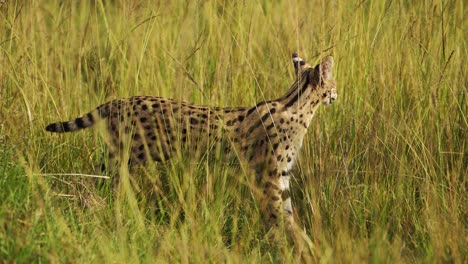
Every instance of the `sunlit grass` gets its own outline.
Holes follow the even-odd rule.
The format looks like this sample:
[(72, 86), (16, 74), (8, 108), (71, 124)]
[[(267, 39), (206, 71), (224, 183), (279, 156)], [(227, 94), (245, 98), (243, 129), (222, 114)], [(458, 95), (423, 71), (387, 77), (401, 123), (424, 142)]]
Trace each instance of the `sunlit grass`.
[(336, 63), (335, 75), (338, 85), (338, 99), (333, 105), (319, 109), (306, 137), (292, 185), (297, 218), (313, 242), (308, 249), (314, 261), (355, 263), (362, 262), (438, 262), (461, 263), (467, 260), (467, 181), (468, 161), (466, 136), (468, 132), (467, 73), (466, 21), (463, 1), (340, 1), (214, 1), (126, 2), (0, 1), (0, 260), (24, 262), (38, 261), (63, 262), (248, 262), (293, 261), (290, 249), (265, 242), (255, 193), (244, 171), (236, 167), (205, 160), (199, 162), (180, 160), (139, 170), (137, 178), (125, 178), (118, 196), (106, 180), (60, 174), (99, 174), (98, 165), (105, 155), (104, 143), (95, 129), (64, 135), (47, 134), (43, 128), (49, 123), (76, 117), (109, 100), (135, 95), (164, 96), (199, 104), (218, 106), (247, 106), (282, 95), (293, 82), (294, 74), (289, 57), (295, 50), (312, 65), (325, 55), (333, 55)]

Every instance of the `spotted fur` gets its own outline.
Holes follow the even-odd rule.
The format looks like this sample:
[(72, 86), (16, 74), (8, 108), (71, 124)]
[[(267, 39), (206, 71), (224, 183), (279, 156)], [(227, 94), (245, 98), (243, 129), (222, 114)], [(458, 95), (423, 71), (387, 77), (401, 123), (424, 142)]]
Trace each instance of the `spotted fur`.
[(332, 57), (325, 57), (316, 67), (311, 67), (294, 53), (293, 58), (297, 79), (288, 91), (278, 99), (261, 102), (252, 107), (221, 108), (196, 105), (161, 97), (139, 96), (111, 101), (98, 107), (94, 111), (71, 121), (51, 124), (46, 127), (47, 131), (60, 133), (76, 131), (93, 125), (100, 120), (105, 120), (110, 140), (110, 157), (117, 160), (121, 159), (128, 142), (130, 151), (130, 164), (143, 164), (148, 160), (163, 161), (173, 158), (179, 150), (203, 150), (216, 143), (225, 142), (223, 151), (238, 153), (239, 157), (247, 163), (252, 171), (256, 172), (259, 186), (264, 191), (261, 201), (263, 215), (268, 226), (276, 226), (283, 217), (293, 223), (291, 199), (288, 194), (291, 168), (302, 145), (303, 139), (314, 115), (320, 104), (330, 104), (337, 98), (336, 87), (332, 74), (334, 61)]

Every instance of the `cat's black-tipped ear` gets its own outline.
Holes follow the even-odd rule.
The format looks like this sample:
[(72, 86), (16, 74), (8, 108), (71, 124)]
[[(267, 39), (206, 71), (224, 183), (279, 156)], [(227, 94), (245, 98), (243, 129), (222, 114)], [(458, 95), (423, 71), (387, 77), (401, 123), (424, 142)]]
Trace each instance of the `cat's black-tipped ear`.
[(322, 79), (326, 81), (329, 81), (333, 79), (333, 74), (334, 60), (332, 56), (328, 56), (324, 58), (323, 58), (319, 65), (316, 66), (319, 67), (320, 77)]
[(292, 55), (292, 60), (295, 70), (296, 77), (298, 74), (300, 64), (305, 64), (305, 61), (301, 58), (298, 56), (297, 52), (294, 52)]
[(296, 76), (297, 76), (306, 69), (309, 68), (311, 68), (311, 66), (305, 62), (302, 58), (299, 57), (297, 52), (294, 52), (292, 55), (292, 60), (295, 70), (295, 72)]

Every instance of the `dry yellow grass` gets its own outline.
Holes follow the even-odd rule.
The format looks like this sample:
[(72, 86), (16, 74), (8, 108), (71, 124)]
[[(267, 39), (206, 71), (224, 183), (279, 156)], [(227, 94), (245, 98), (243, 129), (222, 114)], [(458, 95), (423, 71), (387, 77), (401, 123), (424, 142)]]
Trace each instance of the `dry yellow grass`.
[(294, 203), (302, 223), (312, 242), (309, 251), (313, 259), (325, 263), (387, 262), (462, 263), (467, 261), (467, 176), (467, 57), (465, 1), (346, 1), (43, 1), (34, 1), (0, 1), (0, 260), (23, 262), (39, 261), (58, 262), (225, 262), (246, 263), (292, 261), (288, 248), (268, 244), (262, 238), (258, 209), (250, 192), (234, 168), (206, 160), (196, 164), (181, 160), (141, 172), (140, 191), (125, 191), (118, 197), (113, 196), (108, 184), (95, 188), (93, 178), (57, 175), (65, 173), (94, 174), (96, 166), (104, 155), (102, 140), (92, 130), (58, 136), (45, 133), (44, 126), (51, 122), (75, 117), (110, 99), (142, 94), (171, 97), (195, 103), (223, 106), (252, 105), (256, 102), (279, 96), (288, 89), (294, 77), (289, 55), (296, 50), (312, 64), (329, 53), (335, 57), (339, 98), (333, 106), (321, 108), (306, 138), (293, 183)]

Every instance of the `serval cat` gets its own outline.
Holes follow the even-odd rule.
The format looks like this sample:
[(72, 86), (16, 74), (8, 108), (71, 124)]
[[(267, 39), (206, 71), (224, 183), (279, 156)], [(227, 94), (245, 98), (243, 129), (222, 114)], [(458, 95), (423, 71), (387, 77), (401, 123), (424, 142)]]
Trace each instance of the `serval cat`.
[(252, 107), (242, 107), (224, 108), (195, 105), (162, 97), (140, 96), (115, 100), (101, 105), (86, 115), (67, 122), (52, 123), (46, 127), (47, 131), (60, 133), (75, 131), (92, 126), (100, 120), (105, 120), (110, 139), (109, 154), (110, 160), (121, 160), (125, 149), (125, 144), (129, 144), (129, 165), (145, 163), (149, 159), (156, 161), (165, 161), (171, 159), (181, 150), (205, 148), (216, 142), (226, 142), (224, 151), (236, 153), (256, 175), (258, 187), (262, 190), (261, 208), (264, 219), (268, 227), (278, 226), (283, 218), (288, 223), (293, 223), (292, 208), (289, 192), (290, 172), (312, 119), (319, 105), (324, 104), (328, 105), (337, 99), (336, 85), (332, 75), (334, 60), (330, 55), (313, 68), (294, 53), (292, 57), (297, 79), (287, 92), (281, 98), (261, 102)]

